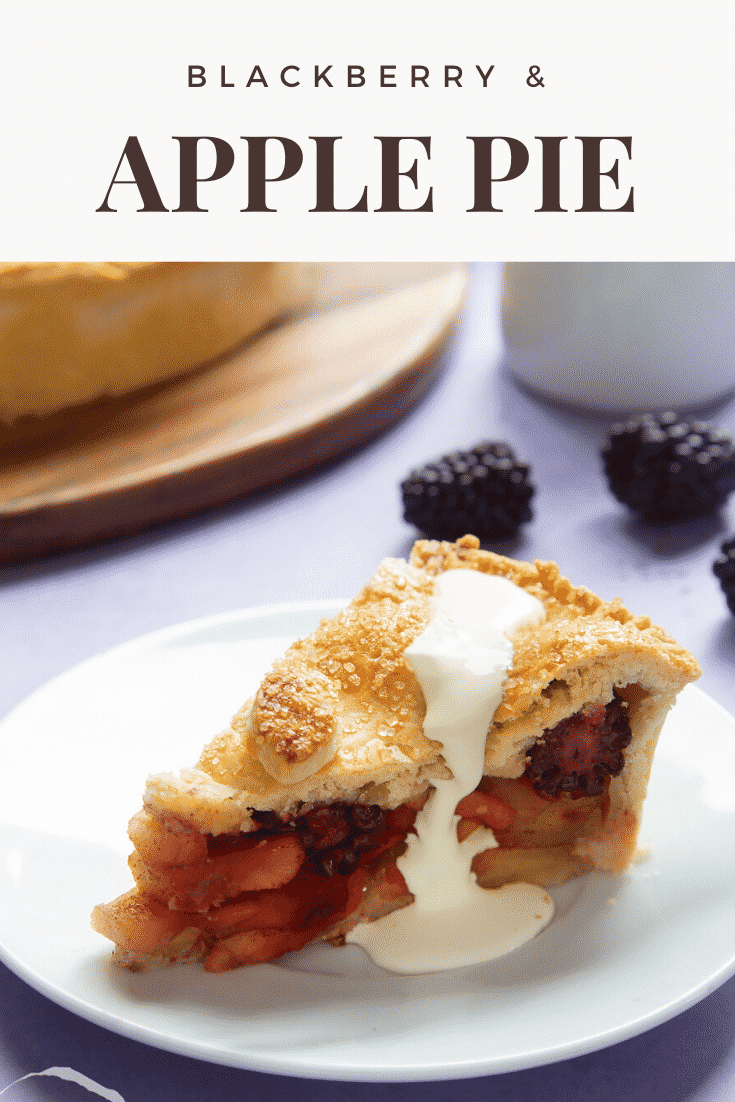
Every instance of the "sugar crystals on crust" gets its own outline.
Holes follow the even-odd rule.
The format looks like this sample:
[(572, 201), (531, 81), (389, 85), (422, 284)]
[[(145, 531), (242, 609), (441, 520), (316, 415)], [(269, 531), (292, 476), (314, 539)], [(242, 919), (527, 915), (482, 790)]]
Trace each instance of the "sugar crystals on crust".
[(337, 691), (332, 682), (317, 669), (308, 673), (291, 673), (274, 668), (264, 679), (255, 697), (252, 714), (253, 736), (260, 762), (269, 774), (282, 784), (302, 780), (321, 769), (335, 756), (339, 727), (336, 715)]

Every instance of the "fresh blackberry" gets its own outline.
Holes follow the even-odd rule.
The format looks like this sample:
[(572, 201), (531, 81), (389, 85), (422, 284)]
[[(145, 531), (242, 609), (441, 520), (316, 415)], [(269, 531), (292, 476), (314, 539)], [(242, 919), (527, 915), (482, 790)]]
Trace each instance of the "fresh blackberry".
[(415, 525), (430, 538), (453, 540), (470, 533), (485, 541), (504, 540), (515, 536), (521, 524), (531, 519), (530, 499), (535, 491), (528, 479), (530, 468), (528, 464), (517, 460), (513, 452), (506, 444), (498, 442), (484, 442), (465, 452), (455, 452), (415, 470), (404, 480), (401, 486), (405, 520)]
[(719, 508), (735, 488), (735, 450), (731, 437), (725, 432), (704, 421), (686, 421), (673, 411), (660, 414), (649, 414), (611, 427), (608, 443), (602, 452), (605, 472), (613, 494), (649, 524), (665, 524), (704, 517)]
[(721, 553), (713, 564), (713, 570), (719, 581), (727, 602), (730, 612), (735, 616), (735, 537), (725, 540), (721, 545)]

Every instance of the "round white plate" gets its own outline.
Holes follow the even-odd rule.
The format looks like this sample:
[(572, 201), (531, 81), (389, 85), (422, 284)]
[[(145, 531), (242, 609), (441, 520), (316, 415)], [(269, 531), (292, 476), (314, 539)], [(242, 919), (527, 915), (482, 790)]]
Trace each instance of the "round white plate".
[(62, 1006), (123, 1035), (189, 1056), (266, 1072), (342, 1080), (395, 1081), (460, 1078), (531, 1067), (583, 1054), (638, 1034), (693, 1005), (735, 972), (735, 720), (695, 687), (684, 691), (661, 736), (640, 842), (651, 854), (620, 877), (593, 873), (554, 892), (558, 906), (554, 922), (535, 941), (494, 963), (433, 975), (403, 978), (380, 971), (355, 947), (310, 949), (273, 964), (212, 976), (196, 965), (136, 976), (109, 965), (109, 943), (89, 929), (89, 911), (128, 888), (126, 820), (137, 810), (146, 773), (193, 764), (203, 746), (253, 691), (261, 675), (292, 638), (310, 632), (321, 617), (341, 607), (335, 602), (250, 610), (189, 623), (144, 637), (85, 663), (36, 692), (0, 725), (0, 753), (5, 777), (0, 832), (0, 957), (19, 976)]

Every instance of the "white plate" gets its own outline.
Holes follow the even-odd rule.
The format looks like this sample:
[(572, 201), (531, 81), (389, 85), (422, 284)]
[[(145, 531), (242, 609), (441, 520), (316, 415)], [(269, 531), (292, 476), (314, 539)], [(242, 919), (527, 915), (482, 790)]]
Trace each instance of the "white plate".
[(337, 603), (255, 609), (181, 625), (127, 644), (71, 670), (33, 695), (0, 725), (0, 754), (5, 774), (0, 841), (0, 957), (17, 974), (57, 1003), (113, 1031), (181, 1054), (266, 1072), (330, 1079), (397, 1081), (468, 1077), (525, 1068), (573, 1057), (636, 1035), (693, 1005), (735, 972), (735, 720), (694, 687), (684, 691), (661, 736), (641, 840), (652, 855), (620, 877), (591, 874), (556, 891), (557, 913), (552, 925), (533, 942), (500, 961), (438, 975), (400, 978), (380, 971), (355, 947), (310, 949), (274, 964), (213, 976), (194, 966), (137, 976), (109, 965), (109, 943), (88, 928), (91, 907), (128, 889), (126, 821), (138, 807), (146, 773), (190, 764), (257, 684), (261, 674), (294, 636), (308, 633)]

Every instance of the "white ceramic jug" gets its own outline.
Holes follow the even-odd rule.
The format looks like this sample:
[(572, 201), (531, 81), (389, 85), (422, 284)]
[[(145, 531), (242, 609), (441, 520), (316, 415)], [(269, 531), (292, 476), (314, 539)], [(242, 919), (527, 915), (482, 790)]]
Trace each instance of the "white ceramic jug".
[(614, 413), (695, 407), (716, 400), (735, 388), (735, 264), (723, 263), (510, 263), (505, 265), (502, 292), (502, 315), (508, 366), (522, 383), (547, 396), (587, 408)]

